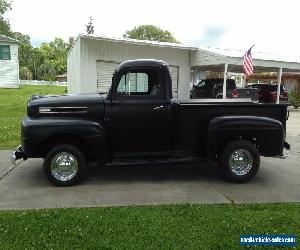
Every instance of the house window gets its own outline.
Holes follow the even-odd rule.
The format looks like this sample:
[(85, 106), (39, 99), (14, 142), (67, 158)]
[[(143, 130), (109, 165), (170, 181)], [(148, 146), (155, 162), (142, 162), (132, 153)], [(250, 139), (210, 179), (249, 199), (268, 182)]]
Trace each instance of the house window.
[(10, 60), (11, 58), (10, 49), (10, 45), (0, 45), (0, 60)]

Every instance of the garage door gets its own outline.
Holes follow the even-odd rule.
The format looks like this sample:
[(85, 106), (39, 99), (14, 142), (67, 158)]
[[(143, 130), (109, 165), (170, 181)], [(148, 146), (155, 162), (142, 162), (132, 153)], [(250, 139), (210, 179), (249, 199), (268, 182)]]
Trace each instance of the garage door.
[[(106, 92), (109, 88), (111, 86), (112, 76), (119, 63), (110, 62), (102, 61), (97, 61), (96, 65), (97, 79), (97, 90), (100, 92)], [(170, 66), (171, 75), (172, 83), (172, 90), (173, 98), (178, 98), (178, 81), (179, 67), (177, 66)]]
[(97, 61), (96, 65), (97, 79), (97, 88), (98, 92), (106, 92), (110, 88), (112, 81), (112, 76), (115, 70), (119, 64), (118, 63), (101, 61)]
[(173, 98), (178, 98), (178, 83), (179, 67), (177, 66), (170, 66), (171, 75), (172, 83), (172, 92)]

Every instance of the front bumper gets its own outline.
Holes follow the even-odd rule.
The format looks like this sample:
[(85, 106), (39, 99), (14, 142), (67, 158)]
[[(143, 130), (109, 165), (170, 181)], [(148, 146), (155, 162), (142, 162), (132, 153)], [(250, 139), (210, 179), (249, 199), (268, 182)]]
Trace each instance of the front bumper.
[(11, 155), (11, 162), (15, 167), (18, 163), (18, 160), (24, 159), (22, 160), (27, 160), (28, 158), (24, 152), (21, 145), (19, 145), (16, 150), (17, 151), (14, 151)]

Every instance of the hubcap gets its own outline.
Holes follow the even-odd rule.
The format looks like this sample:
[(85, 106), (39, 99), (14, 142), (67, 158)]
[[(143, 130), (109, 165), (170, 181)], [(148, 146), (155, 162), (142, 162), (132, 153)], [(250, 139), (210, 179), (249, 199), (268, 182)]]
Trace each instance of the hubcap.
[(72, 179), (77, 174), (78, 170), (78, 163), (75, 157), (75, 156), (70, 153), (66, 152), (61, 152), (54, 156), (51, 162), (51, 163), (50, 167), (52, 176), (56, 179), (60, 181), (67, 181)]
[(248, 150), (244, 149), (238, 149), (231, 154), (229, 161), (229, 165), (231, 169), (232, 172), (237, 175), (242, 176), (240, 175), (245, 175), (249, 173), (253, 165), (253, 158), (251, 154)]

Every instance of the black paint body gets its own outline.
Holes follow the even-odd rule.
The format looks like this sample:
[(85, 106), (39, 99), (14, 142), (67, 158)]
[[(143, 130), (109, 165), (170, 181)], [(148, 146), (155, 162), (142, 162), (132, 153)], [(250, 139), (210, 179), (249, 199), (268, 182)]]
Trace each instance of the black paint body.
[[(22, 120), (22, 147), (27, 158), (44, 157), (53, 145), (68, 143), (76, 144), (84, 153), (86, 160), (91, 161), (96, 160), (100, 163), (108, 164), (122, 157), (134, 158), (141, 157), (147, 158), (165, 155), (178, 157), (183, 156), (192, 156), (215, 160), (223, 146), (232, 140), (240, 138), (250, 140), (258, 147), (261, 155), (268, 156), (282, 155), (285, 139), (285, 130), (287, 114), (287, 104), (259, 104), (239, 99), (224, 100), (210, 99), (176, 100), (171, 98), (171, 79), (168, 65), (162, 61), (150, 60), (135, 60), (122, 63), (114, 74), (110, 91), (107, 95), (93, 94), (86, 94), (63, 96), (50, 96), (34, 97), (28, 103), (28, 116)], [(124, 96), (116, 96), (116, 88), (122, 73), (140, 67), (154, 68), (159, 71), (161, 92), (159, 96), (152, 97)]]

